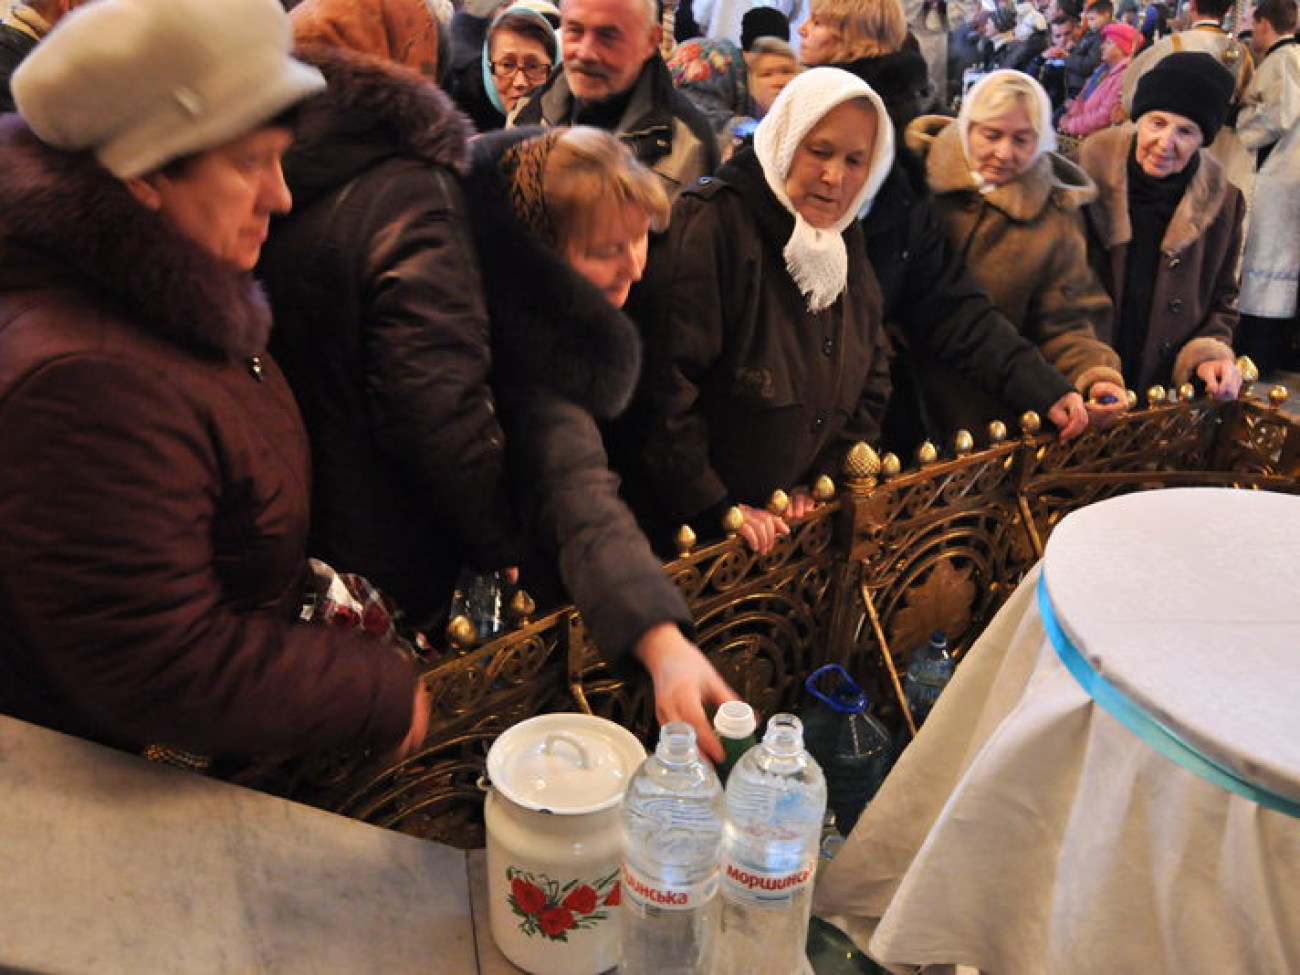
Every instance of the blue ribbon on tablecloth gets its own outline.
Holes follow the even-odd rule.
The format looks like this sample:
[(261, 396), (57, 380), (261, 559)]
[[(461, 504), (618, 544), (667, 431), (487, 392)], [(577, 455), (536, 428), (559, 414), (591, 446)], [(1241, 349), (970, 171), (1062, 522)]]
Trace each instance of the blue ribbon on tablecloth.
[(1065, 633), (1055, 614), (1043, 574), (1038, 581), (1037, 596), (1040, 615), (1049, 638), (1061, 661), (1094, 701), (1122, 725), (1162, 755), (1215, 785), (1269, 808), (1300, 818), (1300, 802), (1279, 794), (1266, 787), (1250, 781), (1234, 770), (1199, 751), (1133, 701), (1096, 671)]

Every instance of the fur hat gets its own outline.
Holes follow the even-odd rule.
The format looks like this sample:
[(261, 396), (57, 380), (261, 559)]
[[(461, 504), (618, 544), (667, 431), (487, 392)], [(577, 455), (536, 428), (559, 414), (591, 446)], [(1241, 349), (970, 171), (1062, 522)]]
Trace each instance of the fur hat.
[(93, 150), (100, 164), (120, 179), (147, 174), (175, 158), (214, 147), (243, 135), (325, 85), (320, 73), (290, 57), (290, 23), (281, 5), (274, 0), (98, 0), (67, 15), (13, 74), (12, 88), (18, 111), (42, 142), (65, 151)]
[(1227, 117), (1235, 85), (1233, 75), (1211, 55), (1199, 52), (1176, 52), (1163, 57), (1139, 79), (1133, 99), (1131, 116), (1136, 120), (1149, 111), (1163, 111), (1183, 116), (1195, 122), (1201, 130), (1204, 144), (1211, 144)]
[(741, 34), (741, 49), (748, 52), (757, 38), (767, 36), (776, 37), (789, 42), (790, 36), (790, 22), (784, 13), (770, 6), (755, 6), (745, 12), (742, 17)]

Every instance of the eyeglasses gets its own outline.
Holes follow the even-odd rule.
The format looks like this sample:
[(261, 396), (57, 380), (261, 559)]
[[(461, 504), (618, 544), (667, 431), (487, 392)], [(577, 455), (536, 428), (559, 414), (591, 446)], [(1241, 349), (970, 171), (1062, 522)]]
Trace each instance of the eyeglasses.
[(547, 80), (552, 69), (552, 65), (546, 62), (536, 61), (529, 61), (519, 62), (512, 59), (506, 59), (501, 61), (489, 62), (492, 74), (499, 79), (509, 79), (521, 72), (528, 83), (537, 85)]

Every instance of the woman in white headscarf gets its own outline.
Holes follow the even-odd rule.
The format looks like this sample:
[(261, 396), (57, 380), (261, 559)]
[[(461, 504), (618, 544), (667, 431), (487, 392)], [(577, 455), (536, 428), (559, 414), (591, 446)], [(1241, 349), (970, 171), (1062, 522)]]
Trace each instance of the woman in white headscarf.
[[(712, 178), (704, 178), (678, 198), (667, 240), (652, 256), (639, 316), (647, 339), (647, 370), (635, 439), (639, 449), (632, 490), (653, 498), (653, 514), (642, 508), (643, 523), (661, 539), (683, 522), (694, 523), (700, 534), (717, 534), (720, 515), (736, 504), (746, 518), (741, 533), (754, 550), (767, 552), (792, 520), (810, 510), (805, 484), (820, 473), (837, 473), (844, 450), (856, 440), (876, 441), (889, 386), (879, 289), (867, 259), (857, 216), (873, 197), (893, 163), (893, 133), (881, 100), (864, 81), (836, 68), (816, 68), (795, 79), (781, 93), (757, 129), (753, 149), (742, 150)], [(763, 509), (775, 489), (792, 492), (794, 501), (783, 519)]]
[[(907, 145), (923, 158), (936, 207), (955, 247), (992, 301), (1083, 395), (1094, 420), (1105, 419), (1126, 409), (1119, 357), (1107, 343), (1112, 323), (1111, 301), (1088, 263), (1081, 208), (1097, 196), (1097, 188), (1081, 168), (1056, 153), (1049, 98), (1037, 81), (1020, 72), (1000, 69), (982, 78), (964, 100), (958, 119), (924, 116), (907, 127)], [(960, 381), (955, 372), (935, 366), (926, 382), (949, 429), (981, 427), (1002, 412), (996, 403)]]

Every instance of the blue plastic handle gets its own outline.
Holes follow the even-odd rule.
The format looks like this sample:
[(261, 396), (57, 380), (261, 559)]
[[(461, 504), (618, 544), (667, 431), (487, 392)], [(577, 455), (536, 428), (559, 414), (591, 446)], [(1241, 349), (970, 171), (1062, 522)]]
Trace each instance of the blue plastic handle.
[[(855, 714), (865, 711), (870, 701), (866, 694), (841, 665), (833, 663), (823, 666), (811, 673), (805, 680), (805, 686), (809, 693), (840, 713)], [(815, 686), (823, 676), (834, 673), (839, 679), (838, 684), (828, 695)]]

